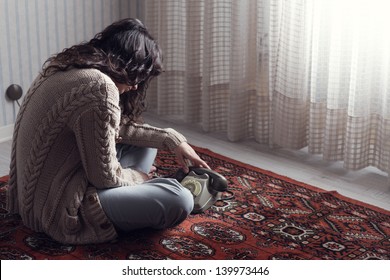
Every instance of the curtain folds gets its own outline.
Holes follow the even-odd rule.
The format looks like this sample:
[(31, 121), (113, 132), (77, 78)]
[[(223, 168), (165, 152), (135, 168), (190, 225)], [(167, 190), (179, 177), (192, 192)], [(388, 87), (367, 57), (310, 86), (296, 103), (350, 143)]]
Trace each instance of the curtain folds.
[(323, 155), (325, 160), (342, 160), (347, 169), (358, 169), (368, 166), (374, 166), (389, 173), (390, 147), (390, 72), (390, 38), (386, 29), (390, 22), (386, 14), (386, 1), (376, 0), (227, 0), (212, 1), (208, 0), (146, 0), (145, 5), (145, 23), (163, 48), (165, 72), (152, 83), (148, 92), (149, 108), (158, 114), (178, 117), (190, 124), (200, 124), (205, 132), (224, 131), (230, 141), (236, 141), (249, 138), (270, 146), (297, 149), (308, 147), (309, 152)]

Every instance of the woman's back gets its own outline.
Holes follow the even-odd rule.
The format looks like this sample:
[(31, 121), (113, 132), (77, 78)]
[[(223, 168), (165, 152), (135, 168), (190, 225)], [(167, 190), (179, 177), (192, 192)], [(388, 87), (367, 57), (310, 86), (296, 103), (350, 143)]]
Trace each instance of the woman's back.
[[(75, 129), (75, 122), (86, 112), (105, 105), (108, 101), (112, 105), (119, 102), (114, 84), (108, 77), (97, 70), (91, 69), (73, 69), (64, 72), (60, 71), (46, 78), (38, 77), (25, 97), (15, 128), (17, 135), (14, 139), (14, 151), (11, 162), (11, 177), (15, 176), (15, 183), (10, 186), (18, 191), (18, 209), (14, 210), (20, 214), (25, 224), (37, 231), (52, 231), (56, 228), (58, 223), (65, 222), (57, 228), (70, 227), (79, 227), (79, 225), (70, 225), (76, 220), (78, 208), (81, 202), (75, 193), (82, 198), (87, 190), (88, 184), (85, 167), (80, 149), (88, 149), (88, 147), (80, 147), (80, 135), (76, 135), (79, 130)], [(75, 218), (63, 217), (66, 213), (61, 213), (64, 209)], [(97, 130), (91, 118), (91, 130)], [(111, 87), (113, 94), (109, 93)]]

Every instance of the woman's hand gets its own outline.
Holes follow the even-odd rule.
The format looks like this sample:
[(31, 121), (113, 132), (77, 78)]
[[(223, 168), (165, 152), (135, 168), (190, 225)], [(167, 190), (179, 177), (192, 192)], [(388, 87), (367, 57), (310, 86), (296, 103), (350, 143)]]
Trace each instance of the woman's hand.
[(206, 162), (202, 160), (190, 145), (186, 142), (182, 142), (179, 146), (176, 147), (174, 151), (185, 173), (189, 173), (189, 169), (188, 166), (190, 165), (198, 167), (206, 168), (211, 169)]

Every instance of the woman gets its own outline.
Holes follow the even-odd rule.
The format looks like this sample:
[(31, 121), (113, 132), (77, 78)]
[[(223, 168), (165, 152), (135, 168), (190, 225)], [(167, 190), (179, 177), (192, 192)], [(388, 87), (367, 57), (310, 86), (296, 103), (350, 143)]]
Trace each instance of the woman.
[(117, 230), (126, 231), (148, 227), (161, 229), (173, 226), (183, 221), (193, 209), (193, 196), (176, 179), (162, 178), (149, 180), (148, 174), (155, 158), (157, 149), (168, 149), (174, 151), (184, 170), (189, 171), (185, 161), (190, 161), (194, 166), (210, 168), (187, 143), (185, 137), (173, 129), (160, 129), (139, 122), (140, 116), (145, 109), (145, 91), (151, 79), (162, 72), (162, 60), (160, 48), (140, 21), (135, 19), (125, 19), (112, 24), (88, 42), (73, 46), (52, 57), (44, 64), (42, 73), (35, 80), (24, 99), (15, 124), (10, 169), (10, 181), (7, 196), (7, 207), (10, 212), (20, 214), (25, 225), (38, 232), (44, 232), (61, 243), (78, 244), (105, 242), (116, 238)]

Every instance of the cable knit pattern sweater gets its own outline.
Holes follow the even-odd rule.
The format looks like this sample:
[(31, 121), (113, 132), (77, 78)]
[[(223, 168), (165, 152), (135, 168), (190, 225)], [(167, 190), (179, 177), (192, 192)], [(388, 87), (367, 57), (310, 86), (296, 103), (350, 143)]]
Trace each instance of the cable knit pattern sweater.
[(44, 232), (59, 242), (71, 244), (80, 244), (106, 242), (115, 238), (117, 233), (101, 207), (96, 189), (120, 187), (130, 187), (144, 181), (142, 175), (135, 170), (123, 169), (117, 161), (115, 145), (118, 141), (133, 145), (139, 145), (161, 149), (173, 149), (186, 139), (179, 133), (172, 129), (161, 129), (145, 125), (130, 124), (122, 119), (119, 104), (119, 92), (113, 81), (106, 75), (95, 69), (73, 69), (65, 72), (58, 72), (46, 78), (40, 76), (36, 79), (26, 95), (16, 120), (13, 139), (11, 158), (9, 189), (7, 193), (7, 209), (12, 213), (19, 213), (25, 225), (38, 232)]

